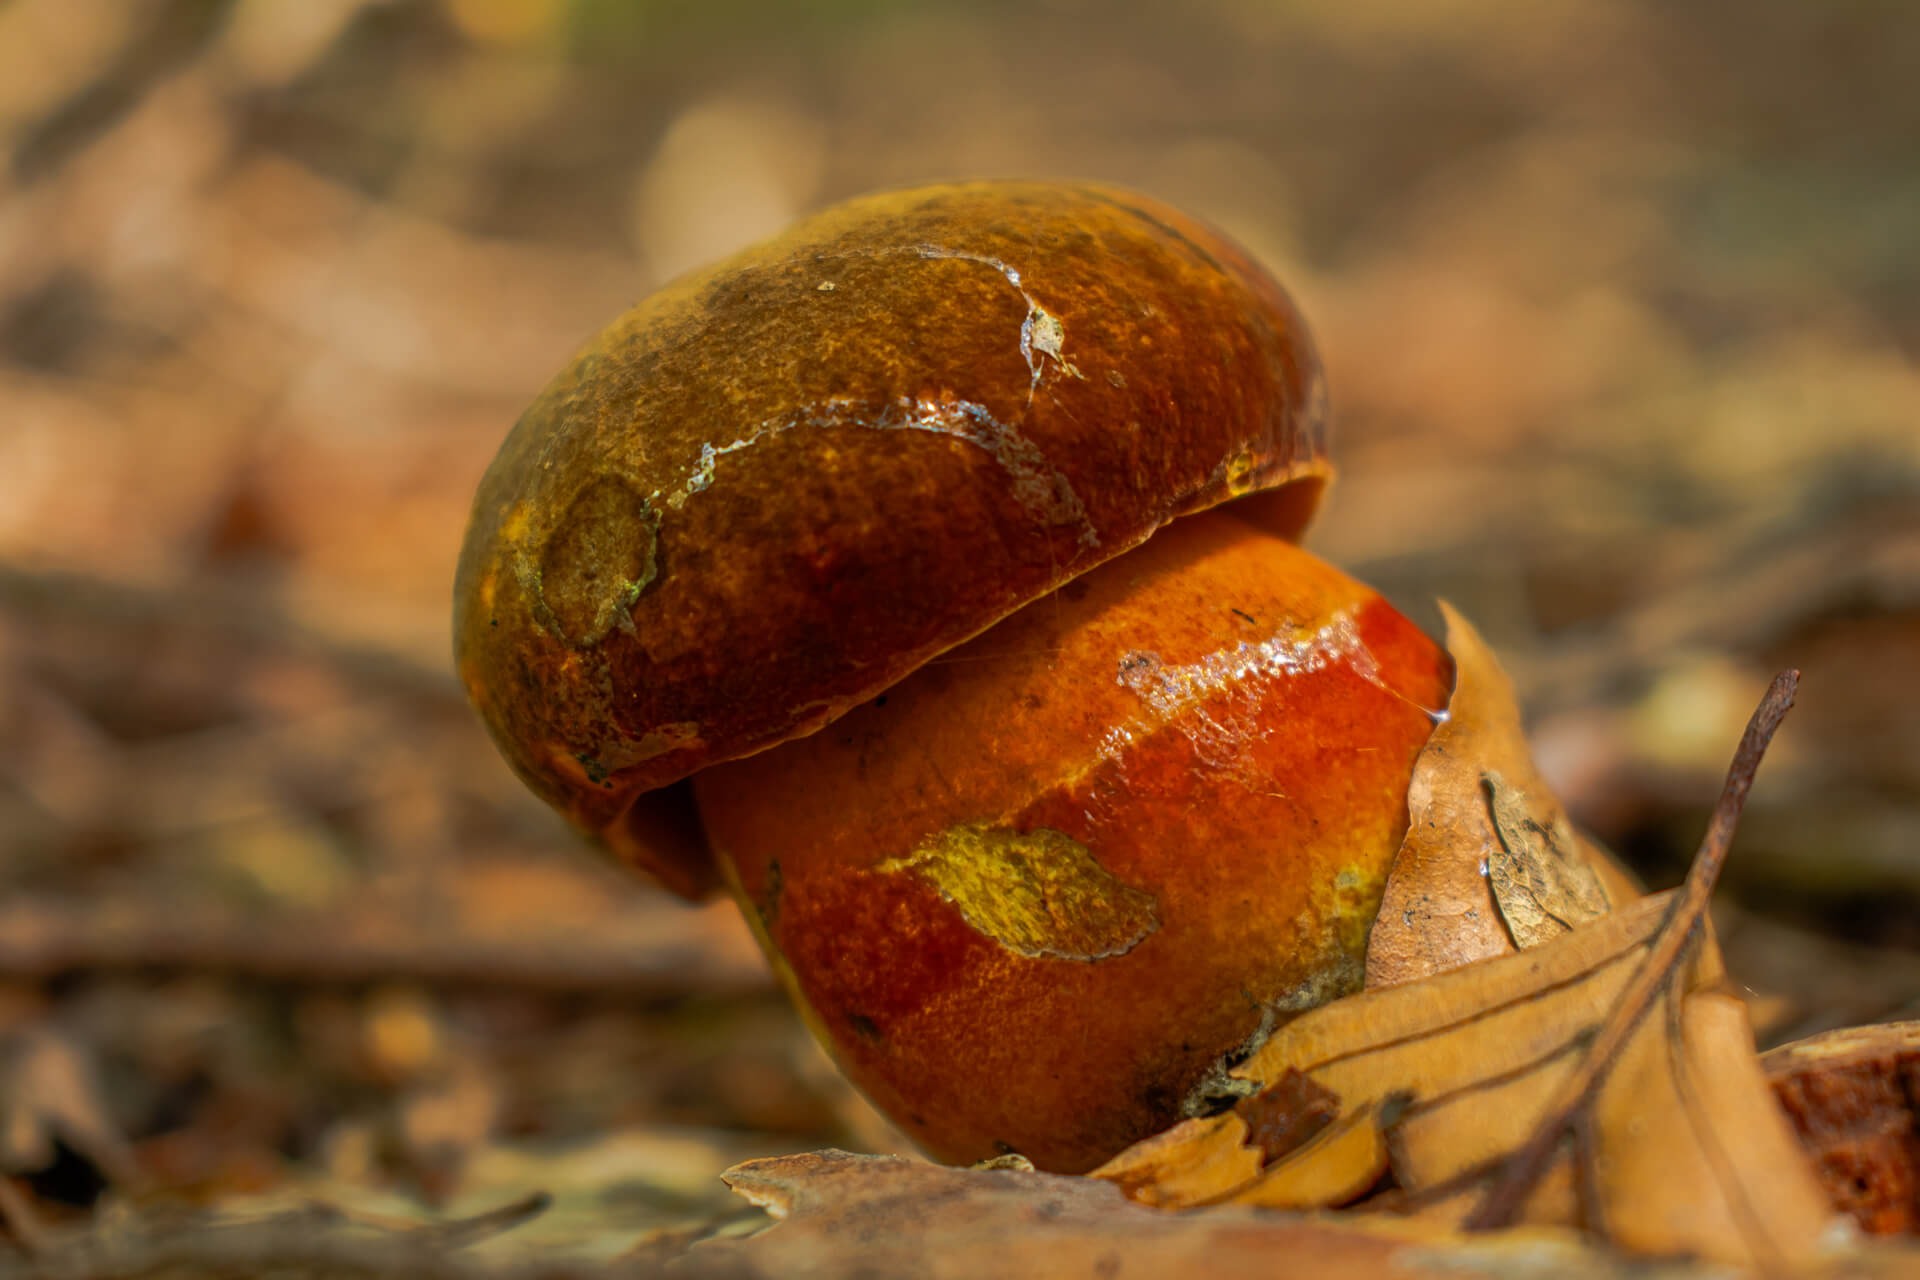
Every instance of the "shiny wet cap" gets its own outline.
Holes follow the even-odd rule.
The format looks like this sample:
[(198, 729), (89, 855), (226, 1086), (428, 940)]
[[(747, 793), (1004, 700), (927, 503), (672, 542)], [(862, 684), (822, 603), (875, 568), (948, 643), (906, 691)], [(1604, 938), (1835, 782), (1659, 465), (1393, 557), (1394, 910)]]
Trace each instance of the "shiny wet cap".
[(705, 767), (810, 733), (1023, 605), (1141, 542), (1170, 519), (1248, 494), (1247, 513), (1289, 537), (1305, 526), (1327, 475), (1323, 374), (1300, 316), (1270, 275), (1221, 235), (1136, 194), (1088, 185), (989, 181), (885, 193), (842, 204), (650, 296), (600, 335), (543, 391), (509, 435), (477, 494), (456, 581), (455, 648), (460, 677), (514, 770), (577, 825), (628, 849), (683, 892), (701, 888), (702, 873), (632, 835), (635, 799)]

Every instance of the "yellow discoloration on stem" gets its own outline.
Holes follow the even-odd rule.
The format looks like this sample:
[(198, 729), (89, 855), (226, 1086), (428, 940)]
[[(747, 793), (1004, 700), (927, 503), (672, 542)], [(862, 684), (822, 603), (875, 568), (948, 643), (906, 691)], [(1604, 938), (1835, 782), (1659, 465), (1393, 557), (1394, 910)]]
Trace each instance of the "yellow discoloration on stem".
[(964, 824), (946, 830), (922, 843), (907, 856), (881, 862), (876, 871), (918, 875), (957, 907), (970, 926), (1024, 956), (1094, 961), (1127, 953), (1160, 927), (1155, 896), (1124, 884), (1100, 865), (1085, 846), (1056, 830), (1041, 828), (1022, 833), (1004, 827)]

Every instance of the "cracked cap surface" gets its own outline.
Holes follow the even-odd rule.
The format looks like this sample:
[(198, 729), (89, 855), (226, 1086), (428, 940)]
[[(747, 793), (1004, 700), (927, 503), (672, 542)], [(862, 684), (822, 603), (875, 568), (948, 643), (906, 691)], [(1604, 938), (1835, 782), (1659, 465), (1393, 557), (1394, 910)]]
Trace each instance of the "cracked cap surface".
[[(1137, 195), (1093, 186), (993, 181), (893, 192), (846, 203), (652, 295), (599, 335), (522, 415), (480, 484), (458, 570), (454, 628), (458, 672), (510, 764), (540, 794), (588, 832), (612, 833), (639, 796), (705, 767), (809, 733), (1037, 597), (1139, 543), (1172, 518), (1263, 490), (1247, 512), (1288, 537), (1304, 526), (1326, 475), (1322, 371), (1297, 311), (1267, 273), (1221, 236)], [(655, 865), (675, 888), (699, 888), (697, 869)]]

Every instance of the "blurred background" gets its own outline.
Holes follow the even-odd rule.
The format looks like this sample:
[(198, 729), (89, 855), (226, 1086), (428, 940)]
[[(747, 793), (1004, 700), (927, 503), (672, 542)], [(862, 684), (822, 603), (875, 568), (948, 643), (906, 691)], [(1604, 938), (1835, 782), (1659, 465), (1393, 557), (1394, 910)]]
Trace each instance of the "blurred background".
[(1762, 776), (1723, 891), (1722, 935), (1768, 1042), (1865, 1019), (1920, 1016), (1920, 357), (1920, 29), (1904, 0), (1400, 0), (1020, 0), (12, 0), (0, 3), (0, 1235), (28, 1244), (105, 1231), (137, 1254), (186, 1211), (238, 1220), (316, 1203), (373, 1233), (494, 1209), (461, 1243), (517, 1219), (514, 1198), (544, 1188), (553, 1207), (462, 1257), (551, 1249), (588, 1259), (660, 1247), (741, 1214), (713, 1175), (735, 1160), (829, 1144), (885, 1151), (897, 1141), (835, 1078), (778, 999), (731, 907), (683, 908), (582, 850), (500, 766), (450, 677), (446, 618), (453, 562), (475, 481), (520, 408), (586, 337), (653, 286), (824, 204), (871, 188), (970, 175), (1087, 177), (1134, 186), (1218, 223), (1276, 269), (1313, 320), (1332, 373), (1342, 477), (1312, 543), (1431, 624), (1441, 595), (1477, 620), (1519, 679), (1542, 762), (1581, 818), (1658, 886), (1677, 881), (1743, 720), (1775, 668), (1805, 667), (1802, 701)]

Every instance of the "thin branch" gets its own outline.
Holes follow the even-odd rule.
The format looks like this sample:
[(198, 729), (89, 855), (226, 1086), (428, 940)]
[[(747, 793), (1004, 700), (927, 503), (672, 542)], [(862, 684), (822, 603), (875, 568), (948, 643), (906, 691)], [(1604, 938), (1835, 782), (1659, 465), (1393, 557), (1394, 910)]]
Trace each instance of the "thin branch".
[(1666, 990), (1700, 933), (1704, 916), (1761, 758), (1794, 699), (1800, 673), (1790, 669), (1777, 676), (1750, 721), (1738, 747), (1706, 833), (1685, 882), (1642, 965), (1601, 1026), (1578, 1071), (1562, 1087), (1528, 1141), (1505, 1162), (1499, 1176), (1462, 1225), (1469, 1231), (1495, 1230), (1511, 1225), (1553, 1162), (1564, 1140), (1592, 1105), (1620, 1053), (1662, 991)]
[[(201, 972), (226, 972), (282, 981), (353, 982), (392, 976), (432, 982), (474, 982), (531, 989), (662, 994), (685, 991), (756, 992), (770, 987), (764, 965), (752, 951), (717, 937), (699, 913), (666, 902), (556, 930), (537, 930), (523, 920), (504, 927), (473, 927), (461, 922), (458, 901), (378, 903), (361, 894), (347, 906), (302, 917), (244, 921), (218, 911), (141, 912), (25, 898), (0, 906), (0, 976), (44, 978), (63, 973), (159, 968)], [(435, 912), (441, 927), (420, 929), (417, 912)]]

